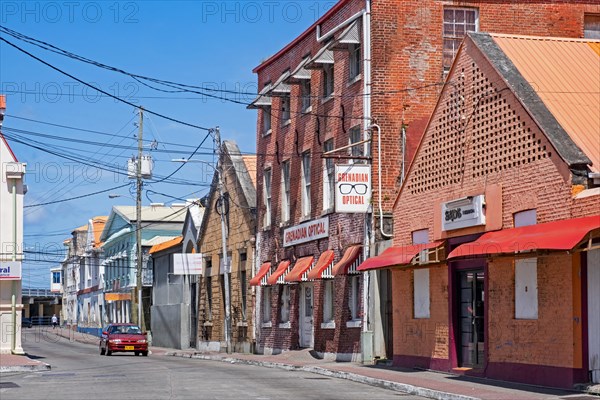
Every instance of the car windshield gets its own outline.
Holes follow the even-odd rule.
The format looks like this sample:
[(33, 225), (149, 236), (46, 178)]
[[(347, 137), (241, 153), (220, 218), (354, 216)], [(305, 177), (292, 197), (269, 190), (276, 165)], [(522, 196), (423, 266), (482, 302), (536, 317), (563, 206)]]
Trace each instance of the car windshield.
[(110, 332), (108, 333), (117, 334), (140, 334), (142, 333), (141, 329), (137, 326), (112, 326)]

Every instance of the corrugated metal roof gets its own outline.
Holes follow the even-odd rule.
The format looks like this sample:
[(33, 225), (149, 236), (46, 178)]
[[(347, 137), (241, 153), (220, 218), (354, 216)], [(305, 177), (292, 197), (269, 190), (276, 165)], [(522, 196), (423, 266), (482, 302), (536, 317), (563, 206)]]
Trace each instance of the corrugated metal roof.
[[(153, 221), (168, 222), (184, 222), (187, 209), (186, 207), (152, 206), (142, 206), (141, 209), (142, 221), (147, 222)], [(130, 221), (136, 221), (136, 206), (113, 206), (114, 210)]]
[(160, 243), (153, 245), (149, 251), (150, 255), (176, 246), (182, 243), (183, 239), (183, 236), (178, 236), (173, 239)]
[(141, 240), (143, 246), (153, 246), (167, 242), (168, 242), (179, 237), (180, 236), (155, 236), (150, 239), (142, 239), (142, 242)]
[(592, 171), (600, 172), (600, 41), (587, 39), (575, 39), (491, 34), (494, 40), (533, 88), (544, 104), (571, 138), (589, 158), (593, 162)]
[(247, 169), (250, 176), (250, 178), (254, 187), (256, 187), (257, 164), (257, 157), (254, 155), (244, 155), (242, 157)]

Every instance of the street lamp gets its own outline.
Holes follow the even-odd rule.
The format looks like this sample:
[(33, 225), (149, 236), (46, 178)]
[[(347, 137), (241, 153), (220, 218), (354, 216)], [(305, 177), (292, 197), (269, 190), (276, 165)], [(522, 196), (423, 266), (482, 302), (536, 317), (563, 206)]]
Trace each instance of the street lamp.
[(223, 154), (219, 127), (216, 127), (212, 132), (217, 143), (218, 155), (218, 159), (216, 167), (205, 161), (201, 160), (179, 159), (173, 159), (172, 162), (180, 162), (184, 163), (193, 162), (201, 163), (209, 166), (213, 168), (218, 177), (218, 187), (220, 200), (216, 206), (220, 208), (219, 212), (221, 221), (222, 247), (224, 274), (225, 320), (225, 333), (226, 349), (227, 353), (232, 353), (231, 342), (231, 312), (229, 283), (230, 269), (227, 247), (227, 235), (225, 217), (226, 210), (224, 194), (222, 155)]

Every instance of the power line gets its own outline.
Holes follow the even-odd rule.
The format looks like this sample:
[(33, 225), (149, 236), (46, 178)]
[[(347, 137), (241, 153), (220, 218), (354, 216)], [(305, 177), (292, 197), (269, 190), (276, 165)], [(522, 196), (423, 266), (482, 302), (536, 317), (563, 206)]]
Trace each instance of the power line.
[[(137, 105), (118, 96), (109, 93), (76, 77), (45, 61), (4, 38), (0, 36), (0, 40), (6, 43), (12, 47), (23, 53), (54, 70), (82, 84), (119, 101), (132, 107), (138, 108)], [(182, 121), (148, 109), (144, 109), (148, 113), (164, 119), (194, 128), (206, 131), (210, 131), (210, 128), (203, 127), (198, 125)]]
[[(6, 112), (5, 117), (13, 118), (41, 124), (63, 128), (73, 130), (84, 132), (91, 133), (108, 136), (115, 136), (115, 134), (82, 128), (70, 126), (62, 124), (52, 123), (23, 117), (14, 115)], [(183, 147), (190, 148), (194, 148), (194, 146), (179, 143), (167, 142), (161, 142), (167, 145)], [(149, 143), (153, 142), (150, 140), (144, 140), (144, 142)], [(123, 137), (129, 139), (134, 140), (134, 138), (130, 137)], [(131, 122), (135, 116), (134, 115), (129, 122)]]

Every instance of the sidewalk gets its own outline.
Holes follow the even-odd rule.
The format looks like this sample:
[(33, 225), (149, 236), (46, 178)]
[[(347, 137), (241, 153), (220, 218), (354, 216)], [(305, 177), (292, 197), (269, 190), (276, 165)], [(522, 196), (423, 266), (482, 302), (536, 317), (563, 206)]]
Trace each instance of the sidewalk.
[(50, 370), (50, 365), (30, 358), (26, 355), (0, 354), (0, 373), (13, 372), (41, 371)]
[[(187, 350), (176, 350), (154, 346), (150, 348), (152, 357), (173, 356), (240, 364), (307, 372), (363, 383), (405, 393), (441, 400), (537, 400), (548, 399), (599, 400), (600, 398), (583, 392), (571, 391), (476, 378), (426, 371), (360, 364), (361, 363), (328, 361), (314, 358), (308, 350), (290, 351), (271, 356), (263, 355), (236, 353), (229, 355), (222, 353), (199, 353), (193, 349)], [(61, 336), (65, 339), (97, 345), (98, 338), (87, 334), (62, 329), (49, 332)], [(600, 393), (600, 385), (588, 388), (588, 393)], [(4, 359), (0, 363), (4, 368)]]

